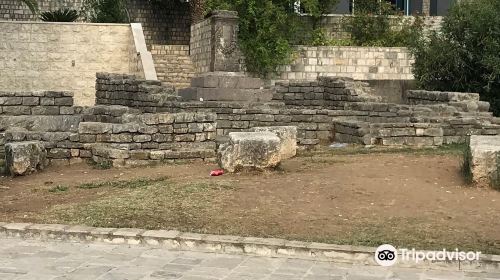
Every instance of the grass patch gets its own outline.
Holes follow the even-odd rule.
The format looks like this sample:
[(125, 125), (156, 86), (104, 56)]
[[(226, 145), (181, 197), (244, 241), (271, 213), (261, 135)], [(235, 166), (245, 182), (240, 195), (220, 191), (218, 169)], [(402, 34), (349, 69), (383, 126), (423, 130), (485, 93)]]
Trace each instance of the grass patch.
[[(134, 183), (135, 188), (130, 188), (119, 194), (80, 204), (64, 205), (57, 206), (47, 213), (41, 215), (41, 219), (48, 223), (57, 223), (80, 224), (99, 227), (129, 227), (153, 229), (171, 228), (186, 231), (196, 231), (210, 224), (211, 218), (220, 214), (221, 201), (233, 192), (234, 186), (228, 183), (209, 183), (205, 182), (185, 184), (178, 184), (165, 180), (155, 180), (155, 182), (141, 183)], [(123, 186), (123, 182), (117, 186)]]
[(142, 188), (153, 184), (167, 181), (169, 179), (166, 177), (161, 177), (159, 178), (150, 179), (148, 178), (140, 178), (132, 180), (127, 181), (123, 180), (117, 181), (111, 181), (92, 183), (85, 183), (77, 186), (77, 188), (84, 189), (89, 189), (104, 188), (102, 187), (129, 189)]
[(110, 161), (106, 161), (96, 162), (92, 160), (89, 160), (88, 163), (95, 169), (104, 170), (111, 169), (112, 167), (112, 162)]
[(304, 241), (326, 243), (342, 245), (349, 245), (377, 247), (383, 244), (390, 244), (400, 248), (423, 250), (441, 250), (445, 248), (451, 252), (457, 248), (463, 251), (478, 251), (489, 254), (500, 254), (500, 243), (490, 240), (486, 240), (482, 239), (475, 234), (465, 230), (442, 225), (430, 224), (425, 219), (413, 218), (392, 218), (380, 224), (365, 221), (351, 224), (343, 231), (334, 235), (305, 236), (289, 235), (285, 233), (279, 236), (291, 239), (296, 239)]
[(69, 190), (69, 187), (68, 186), (58, 185), (53, 187), (48, 190), (51, 193), (63, 193)]

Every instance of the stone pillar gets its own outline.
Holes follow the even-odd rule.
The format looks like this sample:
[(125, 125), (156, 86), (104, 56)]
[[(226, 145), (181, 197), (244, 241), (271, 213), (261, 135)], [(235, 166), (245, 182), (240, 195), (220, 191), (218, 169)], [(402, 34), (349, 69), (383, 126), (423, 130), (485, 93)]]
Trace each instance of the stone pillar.
[(234, 11), (228, 11), (221, 10), (214, 11), (204, 20), (191, 26), (190, 55), (196, 70), (196, 76), (191, 79), (191, 87), (178, 90), (179, 95), (184, 100), (211, 101), (233, 101), (256, 102), (268, 102), (272, 100), (272, 90), (269, 88), (265, 88), (264, 83), (261, 79), (246, 76), (242, 69), (243, 62), (241, 53), (238, 45), (238, 14)]
[(431, 0), (423, 0), (422, 5), (422, 15), (426, 16), (430, 16), (431, 12), (430, 14), (431, 6)]
[(191, 57), (196, 69), (196, 73), (219, 72), (239, 72), (241, 69), (241, 53), (238, 46), (238, 16), (236, 11), (213, 11), (205, 20), (191, 26), (191, 34), (190, 51)]
[(241, 54), (238, 45), (238, 32), (239, 28), (238, 23), (238, 16), (236, 11), (215, 11), (211, 14), (212, 32), (212, 52), (211, 71), (234, 72), (240, 72), (240, 64)]

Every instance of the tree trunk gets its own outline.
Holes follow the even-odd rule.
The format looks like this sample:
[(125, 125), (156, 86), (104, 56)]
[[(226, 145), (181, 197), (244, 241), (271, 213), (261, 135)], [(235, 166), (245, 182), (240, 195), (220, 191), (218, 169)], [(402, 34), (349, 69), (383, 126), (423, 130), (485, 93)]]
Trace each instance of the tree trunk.
[(190, 8), (191, 20), (192, 24), (198, 23), (204, 19), (205, 0), (192, 0), (188, 3), (190, 3)]

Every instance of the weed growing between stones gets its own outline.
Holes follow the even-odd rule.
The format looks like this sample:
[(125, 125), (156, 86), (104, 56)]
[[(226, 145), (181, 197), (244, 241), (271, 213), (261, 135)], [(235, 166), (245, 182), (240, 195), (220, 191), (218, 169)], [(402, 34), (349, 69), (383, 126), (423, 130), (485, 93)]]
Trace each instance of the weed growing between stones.
[(88, 162), (93, 168), (103, 170), (111, 169), (112, 167), (112, 162), (110, 161), (106, 161), (96, 162), (92, 160), (89, 160)]
[(106, 187), (114, 188), (131, 189), (141, 188), (157, 183), (166, 183), (168, 179), (167, 177), (162, 177), (153, 179), (144, 178), (140, 178), (129, 181), (111, 181), (95, 183), (87, 183), (77, 186), (77, 188), (84, 189), (92, 189)]
[(68, 186), (58, 185), (53, 187), (48, 190), (51, 193), (61, 193), (65, 192), (69, 190), (69, 187)]

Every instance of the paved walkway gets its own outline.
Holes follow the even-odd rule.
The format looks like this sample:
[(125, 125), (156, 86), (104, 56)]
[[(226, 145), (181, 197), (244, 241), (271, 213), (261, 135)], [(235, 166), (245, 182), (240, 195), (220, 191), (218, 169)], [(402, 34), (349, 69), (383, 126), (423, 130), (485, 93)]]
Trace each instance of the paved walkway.
[(125, 245), (87, 244), (63, 242), (48, 242), (14, 239), (0, 239), (0, 280), (21, 279), (41, 280), (62, 279), (83, 280), (102, 279), (116, 280), (121, 279), (135, 280), (140, 279), (166, 279), (199, 280), (224, 279), (231, 280), (255, 279), (310, 280), (336, 279), (349, 280), (386, 279), (416, 280), (433, 279), (459, 280), (486, 279), (500, 279), (500, 274), (488, 274), (441, 271), (421, 271), (414, 269), (405, 269), (344, 265), (292, 259), (259, 257), (178, 251), (141, 247), (133, 247)]

